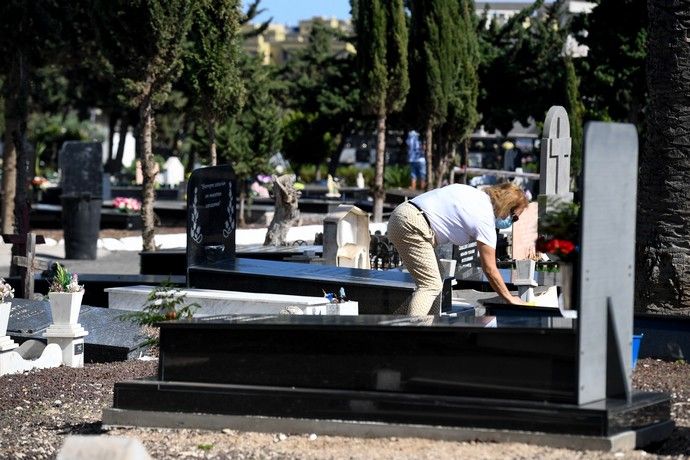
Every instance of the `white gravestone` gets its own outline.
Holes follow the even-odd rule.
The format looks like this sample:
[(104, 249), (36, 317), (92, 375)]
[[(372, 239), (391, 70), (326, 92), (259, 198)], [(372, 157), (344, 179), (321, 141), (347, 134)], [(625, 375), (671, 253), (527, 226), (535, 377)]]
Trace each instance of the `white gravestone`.
[(184, 167), (179, 158), (175, 156), (171, 156), (171, 157), (167, 159), (164, 165), (165, 176), (164, 180), (164, 184), (170, 186), (175, 187), (184, 181)]
[[(339, 304), (330, 303), (325, 297), (305, 296), (262, 293), (198, 289), (187, 288), (178, 290), (179, 295), (183, 295), (185, 304), (195, 303), (200, 306), (193, 316), (198, 317), (233, 314), (278, 314), (288, 307), (305, 314), (322, 315), (326, 314), (345, 315), (358, 315), (358, 302), (353, 301)], [(106, 288), (109, 300), (109, 308), (122, 310), (137, 311), (142, 311), (153, 288), (153, 286), (141, 286)]]
[(323, 255), (324, 263), (341, 267), (370, 269), (369, 249), (370, 243), (369, 218), (367, 213), (352, 205), (339, 205), (334, 212), (328, 214), (324, 220), (323, 247)]
[(543, 137), (541, 141), (540, 182), (540, 193), (538, 199), (540, 216), (545, 214), (550, 203), (557, 201), (572, 201), (573, 195), (570, 189), (570, 159), (572, 144), (568, 114), (562, 106), (552, 106), (547, 113), (544, 124)]

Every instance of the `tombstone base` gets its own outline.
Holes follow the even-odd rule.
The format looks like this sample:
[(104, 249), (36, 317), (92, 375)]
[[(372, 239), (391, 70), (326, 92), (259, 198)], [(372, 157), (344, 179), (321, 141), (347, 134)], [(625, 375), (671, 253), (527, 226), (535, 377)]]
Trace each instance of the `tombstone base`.
[(47, 338), (67, 338), (74, 339), (86, 336), (89, 333), (80, 325), (82, 324), (53, 324), (48, 327), (44, 332), (43, 336)]
[(62, 363), (62, 354), (58, 345), (54, 344), (46, 346), (40, 342), (34, 341), (29, 341), (33, 343), (25, 343), (16, 350), (5, 351), (0, 353), (0, 375), (13, 374), (35, 369), (39, 369), (57, 367)]
[[(525, 401), (462, 397), (458, 396), (254, 386), (207, 384), (142, 380), (115, 383), (114, 408), (103, 411), (103, 425), (154, 426), (169, 426), (199, 429), (238, 429), (374, 436), (417, 436), (450, 439), (482, 433), (481, 439), (488, 441), (509, 441), (594, 449), (633, 449), (663, 439), (669, 435), (674, 425), (670, 418), (670, 398), (663, 393), (634, 392), (631, 403), (611, 399), (581, 406)], [(275, 423), (282, 423), (280, 430)]]
[(48, 345), (56, 344), (60, 347), (62, 354), (62, 360), (63, 364), (69, 367), (74, 367), (79, 368), (84, 367), (84, 338), (79, 338), (75, 339), (71, 338), (57, 337), (52, 337), (48, 338)]
[(52, 324), (43, 335), (48, 339), (48, 344), (56, 344), (60, 347), (62, 354), (62, 361), (64, 365), (71, 367), (84, 367), (84, 337), (89, 334), (80, 324), (58, 325)]
[(481, 428), (428, 426), (335, 420), (317, 420), (276, 417), (262, 417), (200, 414), (109, 409), (103, 411), (103, 426), (145, 426), (161, 428), (219, 430), (230, 428), (236, 430), (269, 433), (296, 433), (369, 438), (379, 437), (416, 438), (462, 442), (516, 442), (558, 448), (617, 452), (631, 450), (668, 437), (673, 429), (673, 423), (670, 422), (649, 428), (623, 432), (612, 436), (587, 436), (519, 431), (494, 430)]
[(19, 345), (15, 342), (8, 336), (2, 336), (4, 337), (0, 337), (0, 352), (4, 352), (12, 350), (18, 347)]

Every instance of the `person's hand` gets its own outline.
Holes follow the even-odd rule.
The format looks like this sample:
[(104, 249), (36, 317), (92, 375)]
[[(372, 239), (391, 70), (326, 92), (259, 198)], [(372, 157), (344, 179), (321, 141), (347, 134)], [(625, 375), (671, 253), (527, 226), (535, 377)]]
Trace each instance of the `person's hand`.
[(513, 305), (520, 305), (525, 306), (529, 305), (528, 302), (524, 301), (520, 298), (516, 296), (511, 296), (510, 300), (509, 298), (509, 303)]

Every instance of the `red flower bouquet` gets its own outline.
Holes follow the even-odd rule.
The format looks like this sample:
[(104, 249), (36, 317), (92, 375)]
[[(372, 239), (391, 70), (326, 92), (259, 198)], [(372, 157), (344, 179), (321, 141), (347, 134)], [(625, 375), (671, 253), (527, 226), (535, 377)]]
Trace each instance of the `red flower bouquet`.
[(539, 224), (539, 236), (536, 243), (536, 251), (549, 255), (550, 260), (569, 262), (573, 261), (577, 255), (578, 249), (576, 243), (578, 239), (579, 205), (569, 202), (562, 201), (552, 205), (546, 215), (541, 218)]

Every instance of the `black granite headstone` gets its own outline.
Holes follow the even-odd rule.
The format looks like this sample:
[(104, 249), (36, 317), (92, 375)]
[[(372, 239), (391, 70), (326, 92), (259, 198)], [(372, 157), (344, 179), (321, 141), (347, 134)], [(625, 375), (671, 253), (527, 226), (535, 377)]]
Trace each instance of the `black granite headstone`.
[(82, 196), (86, 194), (94, 198), (102, 198), (103, 183), (102, 162), (102, 143), (94, 142), (68, 141), (63, 144), (59, 154), (59, 165), (61, 172), (61, 178), (62, 196)]
[[(82, 305), (78, 321), (89, 333), (84, 338), (84, 344), (85, 362), (103, 362), (122, 361), (137, 357), (148, 348), (147, 338), (139, 326), (129, 321), (123, 321), (119, 318), (128, 311)], [(43, 334), (51, 322), (50, 304), (46, 301), (32, 301), (21, 299), (13, 299), (7, 334), (18, 343), (22, 343), (27, 340), (40, 340), (45, 342)]]
[(141, 327), (128, 320), (122, 320), (121, 315), (131, 312), (115, 309), (94, 307), (82, 312), (79, 319), (80, 323), (90, 333), (85, 338), (85, 362), (102, 362), (123, 361), (129, 359), (135, 359), (145, 352), (149, 345), (147, 336), (143, 333)]
[(97, 243), (100, 227), (103, 183), (102, 164), (102, 145), (97, 142), (82, 142), (70, 141), (63, 144), (59, 158), (62, 193), (61, 199), (62, 209), (62, 222), (64, 231), (65, 247), (65, 254), (67, 259), (97, 259)]
[(225, 165), (197, 169), (193, 172), (189, 180), (187, 198), (188, 217), (187, 222), (187, 266), (214, 262), (222, 260), (232, 260), (235, 256), (236, 200), (236, 184), (235, 175), (230, 165)]

